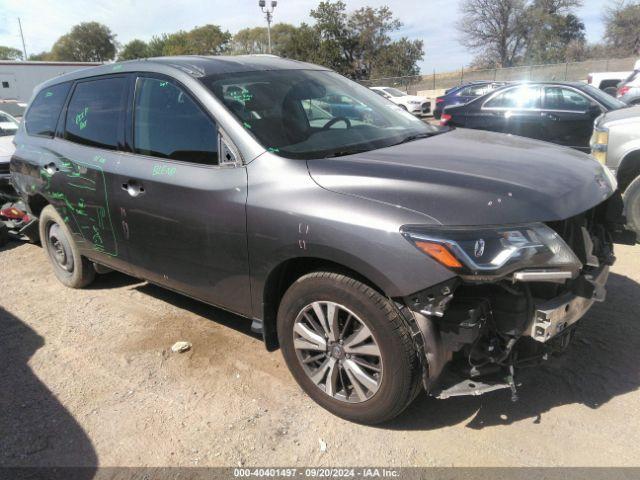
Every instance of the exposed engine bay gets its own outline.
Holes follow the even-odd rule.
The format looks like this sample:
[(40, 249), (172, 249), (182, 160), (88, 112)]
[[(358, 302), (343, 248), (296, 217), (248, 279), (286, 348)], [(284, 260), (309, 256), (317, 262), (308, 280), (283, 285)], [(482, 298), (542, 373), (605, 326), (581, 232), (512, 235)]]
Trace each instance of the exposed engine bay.
[(404, 316), (411, 315), (414, 330), (419, 331), (422, 342), (417, 349), (423, 353), (424, 388), (437, 398), (466, 395), (478, 395), (506, 387), (512, 391), (512, 400), (517, 400), (516, 371), (521, 368), (535, 366), (568, 347), (578, 323), (594, 302), (604, 301), (609, 268), (615, 262), (613, 243), (635, 244), (635, 236), (624, 229), (624, 218), (620, 217), (620, 195), (615, 195), (607, 201), (588, 211), (563, 221), (545, 223), (567, 244), (579, 261), (582, 268), (573, 274), (544, 268), (520, 270), (492, 280), (467, 276), (457, 277), (404, 299)]

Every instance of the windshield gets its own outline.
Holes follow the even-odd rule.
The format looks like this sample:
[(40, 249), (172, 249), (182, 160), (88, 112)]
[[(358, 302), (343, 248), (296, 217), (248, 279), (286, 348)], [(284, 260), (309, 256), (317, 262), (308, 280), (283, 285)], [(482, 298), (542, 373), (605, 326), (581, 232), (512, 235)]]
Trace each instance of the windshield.
[(18, 123), (16, 119), (9, 115), (3, 112), (0, 112), (0, 136), (7, 136), (14, 135), (18, 128)]
[(588, 94), (590, 95), (603, 105), (609, 110), (614, 110), (627, 107), (625, 103), (621, 101), (599, 89), (591, 85), (585, 84), (583, 87)]
[(286, 157), (304, 159), (321, 158), (351, 154), (385, 147), (440, 132), (437, 128), (426, 124), (370, 90), (333, 72), (309, 70), (277, 70), (235, 73), (205, 77), (202, 81), (239, 121), (265, 148)]
[(401, 91), (394, 88), (386, 87), (383, 89), (389, 94), (392, 96), (397, 97), (402, 97), (407, 95), (407, 94)]

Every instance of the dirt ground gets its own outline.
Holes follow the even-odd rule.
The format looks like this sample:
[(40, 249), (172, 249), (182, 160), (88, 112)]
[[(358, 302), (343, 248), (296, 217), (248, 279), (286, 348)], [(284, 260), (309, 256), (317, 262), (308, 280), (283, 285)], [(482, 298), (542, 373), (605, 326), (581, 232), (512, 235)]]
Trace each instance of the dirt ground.
[[(511, 404), (509, 392), (501, 391), (480, 397), (437, 400), (421, 395), (401, 417), (384, 426), (368, 427), (348, 423), (324, 411), (303, 394), (289, 374), (279, 352), (267, 353), (258, 337), (250, 333), (248, 321), (115, 272), (101, 277), (89, 290), (78, 291), (65, 288), (56, 281), (40, 247), (14, 241), (0, 251), (0, 465), (203, 466), (384, 466), (599, 466), (640, 464), (640, 390), (640, 246), (618, 248), (606, 303), (596, 305), (584, 320), (569, 353), (540, 369), (521, 376), (520, 402)], [(179, 339), (194, 343), (191, 352), (172, 354), (169, 347)]]

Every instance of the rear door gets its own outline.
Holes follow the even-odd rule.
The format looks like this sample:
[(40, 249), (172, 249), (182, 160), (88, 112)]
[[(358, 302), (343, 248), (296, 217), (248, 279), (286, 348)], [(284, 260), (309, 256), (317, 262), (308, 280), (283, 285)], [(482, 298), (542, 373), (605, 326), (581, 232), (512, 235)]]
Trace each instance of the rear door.
[(219, 134), (216, 123), (185, 87), (169, 77), (141, 74), (135, 79), (134, 98), (130, 106), (128, 144), (131, 151), (122, 160), (116, 185), (115, 202), (119, 209), (117, 221), (122, 227), (131, 261), (140, 276), (186, 294), (237, 312), (246, 312), (250, 304), (245, 208), (247, 193), (247, 174), (238, 154), (228, 139), (224, 140), (224, 154), (219, 153)]
[[(123, 250), (114, 219), (113, 191), (112, 186), (115, 172), (122, 154), (118, 152), (123, 140), (124, 110), (129, 93), (128, 88), (129, 83), (127, 75), (114, 75), (78, 81), (74, 84), (65, 112), (61, 116), (57, 137), (45, 151), (40, 172), (44, 193), (54, 205), (72, 231), (79, 246), (87, 256), (102, 263), (126, 270), (126, 254)], [(40, 93), (54, 98), (58, 94), (51, 89)]]
[(477, 108), (478, 114), (475, 122), (478, 126), (472, 128), (479, 128), (498, 132), (507, 133), (538, 139), (542, 138), (542, 123), (540, 117), (541, 87), (533, 85), (521, 85), (502, 90), (491, 96)]
[(589, 142), (592, 132), (594, 119), (602, 110), (593, 110), (599, 108), (596, 103), (581, 92), (575, 89), (563, 86), (545, 86), (543, 109), (541, 113), (544, 122), (545, 136), (551, 141), (560, 145), (576, 148), (585, 151), (589, 151)]

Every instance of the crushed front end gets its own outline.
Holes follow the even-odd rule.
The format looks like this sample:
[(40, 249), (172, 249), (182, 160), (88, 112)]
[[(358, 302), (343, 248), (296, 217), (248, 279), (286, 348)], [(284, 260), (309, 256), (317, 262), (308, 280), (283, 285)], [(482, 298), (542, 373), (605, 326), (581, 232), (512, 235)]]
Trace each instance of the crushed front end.
[(562, 221), (501, 227), (471, 228), (422, 228), (408, 225), (402, 232), (417, 248), (457, 273), (455, 278), (402, 299), (406, 317), (410, 316), (414, 329), (420, 336), (420, 351), (424, 351), (424, 385), (428, 392), (440, 398), (463, 395), (476, 395), (503, 388), (511, 388), (513, 400), (517, 398), (514, 374), (521, 367), (536, 365), (568, 347), (578, 322), (595, 302), (604, 301), (609, 268), (615, 261), (613, 243), (635, 244), (635, 235), (625, 230), (620, 194), (616, 194), (594, 208)]

